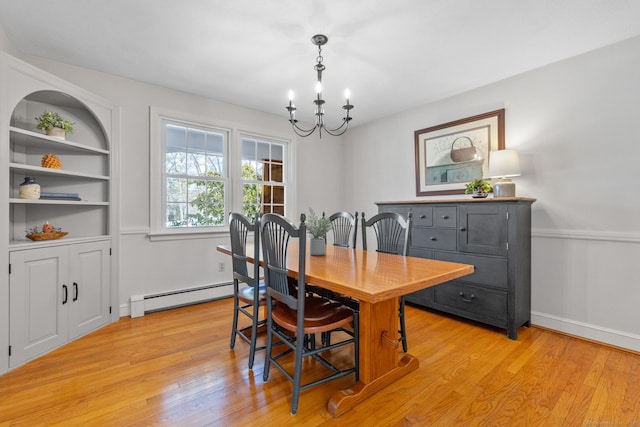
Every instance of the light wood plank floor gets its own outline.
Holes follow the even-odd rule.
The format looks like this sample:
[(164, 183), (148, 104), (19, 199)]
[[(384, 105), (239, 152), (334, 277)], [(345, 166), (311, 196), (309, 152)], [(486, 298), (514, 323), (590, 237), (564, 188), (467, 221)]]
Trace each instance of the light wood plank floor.
[(276, 369), (272, 370), (269, 383), (262, 382), (263, 352), (258, 353), (253, 372), (247, 369), (248, 345), (238, 341), (235, 350), (228, 349), (232, 301), (228, 299), (147, 315), (137, 319), (125, 318), (0, 377), (0, 426), (238, 426), (339, 425), (380, 426), (430, 425), (439, 426), (640, 426), (640, 355), (585, 341), (537, 328), (521, 328), (517, 342), (507, 339), (504, 331), (433, 313), (410, 306), (406, 309), (410, 352), (420, 360), (420, 368), (359, 405), (338, 419), (332, 419), (324, 407), (334, 389), (348, 387), (354, 378), (348, 377), (301, 393), (298, 415), (289, 414), (291, 385)]

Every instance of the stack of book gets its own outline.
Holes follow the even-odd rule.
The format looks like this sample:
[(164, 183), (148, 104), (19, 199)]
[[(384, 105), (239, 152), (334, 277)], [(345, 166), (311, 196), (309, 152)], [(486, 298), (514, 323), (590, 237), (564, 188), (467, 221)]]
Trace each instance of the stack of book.
[(78, 193), (59, 193), (45, 192), (41, 192), (40, 197), (40, 199), (61, 200), (70, 200), (79, 201), (81, 200)]

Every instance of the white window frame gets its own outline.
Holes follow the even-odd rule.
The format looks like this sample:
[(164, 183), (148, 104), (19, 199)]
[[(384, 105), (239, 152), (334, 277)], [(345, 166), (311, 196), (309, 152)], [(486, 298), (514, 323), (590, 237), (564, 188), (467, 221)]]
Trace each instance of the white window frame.
[(163, 123), (167, 121), (197, 127), (209, 127), (218, 131), (227, 131), (228, 135), (225, 148), (226, 165), (225, 202), (225, 212), (239, 212), (242, 208), (241, 147), (242, 149), (242, 135), (271, 142), (283, 143), (285, 147), (283, 178), (285, 182), (285, 211), (288, 218), (294, 218), (296, 213), (295, 202), (295, 169), (293, 165), (296, 150), (295, 144), (288, 135), (277, 134), (272, 131), (259, 129), (248, 129), (244, 125), (172, 110), (150, 106), (150, 194), (149, 221), (150, 227), (148, 235), (151, 241), (175, 240), (195, 238), (207, 238), (216, 235), (228, 233), (228, 219), (226, 214), (224, 225), (211, 227), (187, 227), (167, 228), (165, 222), (166, 202), (164, 174), (165, 170), (165, 149)]
[[(292, 206), (290, 202), (291, 185), (292, 181), (290, 178), (291, 174), (291, 149), (292, 145), (291, 140), (262, 135), (254, 132), (238, 131), (238, 138), (237, 150), (238, 156), (237, 161), (234, 162), (234, 167), (239, 167), (237, 174), (232, 176), (237, 177), (237, 184), (233, 187), (238, 189), (237, 197), (233, 199), (237, 201), (234, 205), (234, 209), (241, 213), (243, 200), (242, 195), (242, 185), (247, 182), (242, 179), (241, 171), (242, 163), (242, 142), (244, 138), (254, 139), (260, 142), (283, 145), (283, 179), (282, 183), (276, 183), (282, 185), (285, 189), (284, 193), (285, 197), (284, 202), (284, 207), (286, 216), (290, 217), (292, 212)], [(254, 181), (256, 183), (263, 183), (266, 185), (272, 185), (273, 181), (263, 181), (258, 182)]]

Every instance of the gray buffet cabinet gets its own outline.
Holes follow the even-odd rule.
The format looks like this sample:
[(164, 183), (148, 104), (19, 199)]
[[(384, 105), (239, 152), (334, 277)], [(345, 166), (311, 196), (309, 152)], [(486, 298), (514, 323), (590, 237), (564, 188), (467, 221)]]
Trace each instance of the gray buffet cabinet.
[(410, 239), (410, 256), (462, 263), (474, 265), (475, 271), (470, 275), (407, 295), (405, 301), (425, 307), (452, 314), (507, 330), (508, 338), (516, 340), (519, 326), (530, 326), (531, 314), (531, 206), (535, 199), (514, 197), (510, 198), (427, 200), (377, 202), (379, 212), (397, 212), (406, 216), (410, 210), (413, 216), (413, 226)]

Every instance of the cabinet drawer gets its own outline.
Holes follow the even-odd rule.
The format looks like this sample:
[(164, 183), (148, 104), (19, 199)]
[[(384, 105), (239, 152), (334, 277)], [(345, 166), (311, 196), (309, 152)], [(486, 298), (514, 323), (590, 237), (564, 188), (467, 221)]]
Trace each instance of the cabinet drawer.
[(421, 305), (428, 305), (433, 302), (433, 287), (428, 288), (424, 289), (405, 295), (405, 301)]
[(433, 259), (433, 251), (432, 249), (422, 248), (411, 245), (409, 249), (409, 256), (416, 257), (420, 258)]
[(457, 238), (457, 233), (456, 229), (423, 228), (414, 228), (412, 235), (412, 244), (417, 247), (447, 250), (456, 250)]
[(433, 225), (434, 216), (434, 212), (432, 207), (412, 207), (413, 221), (413, 226), (418, 226), (429, 227)]
[(434, 252), (433, 258), (439, 260), (474, 265), (474, 273), (459, 279), (464, 281), (507, 289), (508, 285), (508, 271), (506, 258), (496, 258), (456, 253)]
[(455, 228), (457, 224), (457, 208), (454, 206), (446, 206), (444, 207), (435, 207), (433, 214), (433, 226), (441, 228)]
[(502, 291), (487, 289), (470, 285), (466, 285), (455, 282), (450, 282), (433, 287), (434, 295), (434, 302), (438, 304), (482, 316), (506, 322), (507, 318), (507, 293)]

